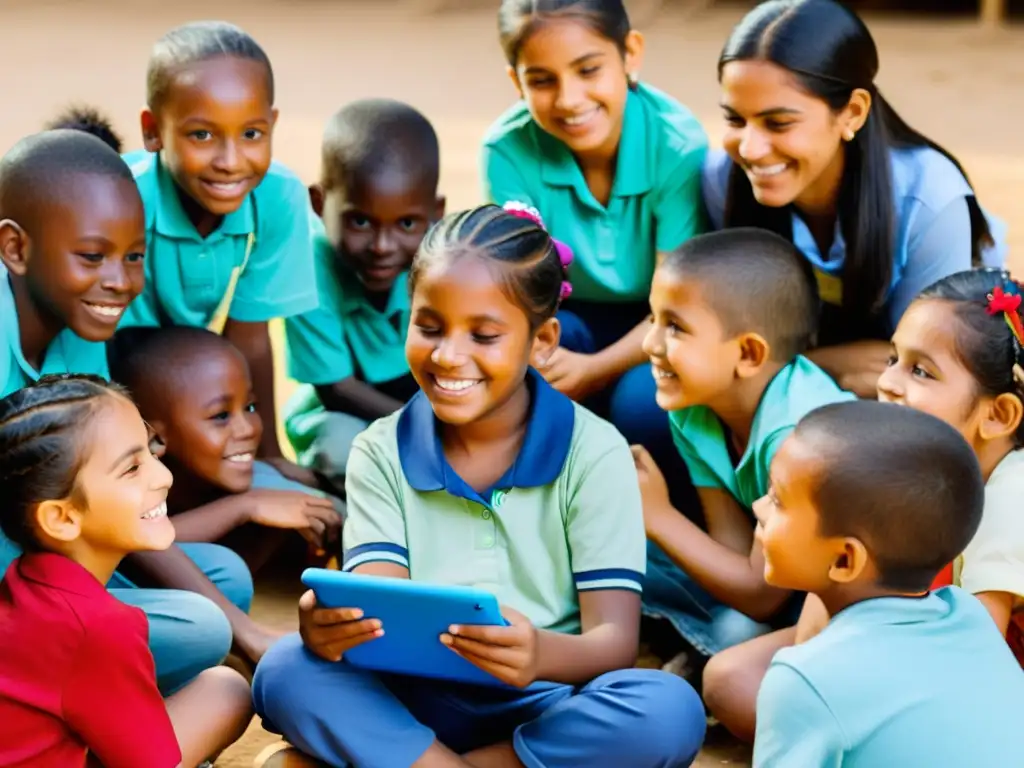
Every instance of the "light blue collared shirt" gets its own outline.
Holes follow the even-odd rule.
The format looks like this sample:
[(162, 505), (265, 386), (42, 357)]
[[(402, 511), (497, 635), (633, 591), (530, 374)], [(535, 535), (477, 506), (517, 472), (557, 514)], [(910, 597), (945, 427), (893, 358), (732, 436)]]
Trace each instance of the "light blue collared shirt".
[[(884, 308), (890, 335), (912, 300), (924, 289), (945, 276), (971, 268), (972, 230), (966, 197), (975, 195), (966, 179), (947, 157), (928, 147), (891, 150), (896, 239), (891, 283)], [(815, 271), (822, 300), (833, 305), (841, 305), (842, 289), (841, 275), (847, 247), (838, 220), (832, 246), (827, 254), (822, 254), (804, 221), (794, 211), (792, 215), (793, 242), (806, 257)], [(723, 227), (729, 173), (734, 163), (723, 150), (708, 153), (703, 172), (703, 196), (712, 227), (716, 229)], [(1006, 228), (1003, 222), (985, 212), (995, 244), (982, 254), (986, 266), (1003, 267), (1006, 257)]]

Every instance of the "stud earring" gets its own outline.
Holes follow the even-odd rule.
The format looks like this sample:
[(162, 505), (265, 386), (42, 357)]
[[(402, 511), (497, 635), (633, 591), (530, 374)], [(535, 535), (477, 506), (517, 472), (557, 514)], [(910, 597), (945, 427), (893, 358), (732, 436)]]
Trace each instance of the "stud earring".
[(855, 132), (852, 128), (847, 128), (844, 134), (844, 138), (846, 142), (852, 142), (855, 137)]
[(628, 81), (631, 87), (636, 87), (639, 83), (639, 76), (637, 72), (628, 72), (627, 77)]

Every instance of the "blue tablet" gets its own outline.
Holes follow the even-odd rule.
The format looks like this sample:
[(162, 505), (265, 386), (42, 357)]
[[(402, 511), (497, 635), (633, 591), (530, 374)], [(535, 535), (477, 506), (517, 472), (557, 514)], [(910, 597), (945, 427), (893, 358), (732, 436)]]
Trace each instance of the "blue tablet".
[(320, 606), (332, 608), (360, 608), (366, 617), (381, 620), (385, 635), (345, 652), (345, 659), (354, 666), (385, 672), (489, 686), (507, 686), (503, 682), (467, 661), (441, 643), (439, 638), (452, 624), (508, 626), (508, 622), (501, 615), (497, 599), (491, 593), (468, 587), (434, 585), (402, 579), (370, 576), (338, 571), (310, 568), (302, 573), (302, 582), (314, 591)]

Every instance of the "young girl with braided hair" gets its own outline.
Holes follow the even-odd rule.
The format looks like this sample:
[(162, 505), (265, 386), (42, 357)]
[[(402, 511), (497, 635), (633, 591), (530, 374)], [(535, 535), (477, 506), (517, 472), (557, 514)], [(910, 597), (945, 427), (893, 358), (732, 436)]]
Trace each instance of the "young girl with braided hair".
[[(628, 444), (615, 428), (554, 389), (535, 370), (559, 345), (558, 306), (568, 293), (564, 272), (572, 253), (548, 234), (535, 210), (512, 203), (505, 210), (491, 204), (446, 216), (426, 234), (410, 273), (412, 323), (405, 348), (409, 367), (421, 390), (400, 412), (376, 421), (354, 441), (346, 475), (349, 514), (343, 533), (345, 571), (432, 583), (472, 585), (495, 594), (509, 623), (507, 627), (452, 626), (436, 640), (506, 684), (503, 688), (478, 687), (407, 675), (379, 674), (347, 664), (345, 652), (390, 630), (355, 607), (320, 609), (311, 591), (300, 599), (300, 634), (282, 639), (258, 664), (253, 697), (266, 728), (282, 733), (301, 752), (332, 765), (441, 767), (628, 765), (634, 768), (689, 766), (706, 730), (703, 708), (694, 690), (681, 678), (658, 671), (635, 669), (646, 550), (639, 484), (627, 481), (633, 462)], [(266, 766), (302, 764), (282, 754)]]

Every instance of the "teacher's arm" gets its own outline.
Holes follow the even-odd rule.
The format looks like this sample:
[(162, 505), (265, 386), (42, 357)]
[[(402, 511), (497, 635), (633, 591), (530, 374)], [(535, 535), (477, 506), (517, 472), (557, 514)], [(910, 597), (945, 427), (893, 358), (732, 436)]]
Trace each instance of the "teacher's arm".
[[(971, 268), (972, 230), (967, 200), (961, 196), (937, 212), (918, 210), (907, 237), (907, 257), (901, 273), (885, 306), (889, 327), (894, 330), (907, 307), (921, 291), (948, 275)], [(888, 364), (891, 348), (889, 342), (866, 340), (813, 350), (808, 357), (832, 376), (840, 386), (862, 397), (873, 398), (877, 395), (877, 380)]]

